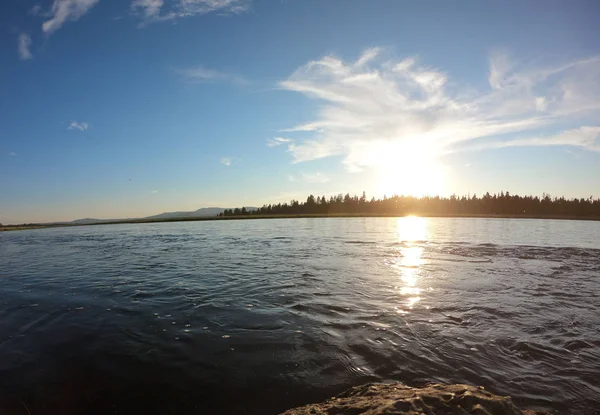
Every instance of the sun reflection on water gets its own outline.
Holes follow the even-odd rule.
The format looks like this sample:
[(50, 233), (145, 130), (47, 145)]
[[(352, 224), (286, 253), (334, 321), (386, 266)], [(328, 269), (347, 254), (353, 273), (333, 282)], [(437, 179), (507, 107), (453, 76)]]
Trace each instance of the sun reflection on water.
[(402, 296), (406, 297), (405, 306), (412, 309), (415, 304), (421, 300), (420, 296), (422, 291), (418, 286), (418, 281), (422, 266), (424, 262), (422, 255), (424, 250), (422, 245), (428, 236), (427, 219), (418, 217), (410, 217), (397, 218), (397, 233), (400, 244), (399, 252), (400, 256), (396, 262), (396, 267), (399, 271), (402, 284), (399, 291)]
[(428, 235), (427, 219), (422, 217), (409, 216), (397, 218), (397, 233), (399, 242), (410, 242), (425, 241)]

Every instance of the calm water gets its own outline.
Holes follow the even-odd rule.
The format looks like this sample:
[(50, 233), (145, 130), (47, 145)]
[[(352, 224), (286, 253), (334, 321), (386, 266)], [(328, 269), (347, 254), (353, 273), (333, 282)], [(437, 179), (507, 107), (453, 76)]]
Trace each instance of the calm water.
[(517, 404), (564, 413), (600, 413), (600, 222), (483, 219), (333, 218), (172, 223), (82, 227), (0, 233), (0, 413), (35, 414), (124, 413), (170, 413), (275, 414), (290, 407), (327, 398), (353, 385), (374, 381), (397, 380), (416, 387), (430, 381), (482, 385), (493, 392), (512, 395)]

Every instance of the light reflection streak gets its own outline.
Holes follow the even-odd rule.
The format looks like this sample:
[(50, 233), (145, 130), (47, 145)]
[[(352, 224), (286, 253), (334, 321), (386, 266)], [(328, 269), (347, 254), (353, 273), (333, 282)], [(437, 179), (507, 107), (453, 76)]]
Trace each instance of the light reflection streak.
[[(400, 256), (396, 263), (395, 268), (399, 271), (402, 284), (399, 291), (401, 296), (406, 297), (404, 305), (410, 309), (421, 300), (421, 295), (422, 289), (418, 287), (418, 281), (421, 269), (424, 262), (422, 257), (424, 250), (421, 245), (428, 237), (427, 219), (418, 217), (405, 217), (397, 219), (397, 230), (398, 240), (402, 246), (399, 249)], [(406, 313), (405, 309), (398, 312)]]

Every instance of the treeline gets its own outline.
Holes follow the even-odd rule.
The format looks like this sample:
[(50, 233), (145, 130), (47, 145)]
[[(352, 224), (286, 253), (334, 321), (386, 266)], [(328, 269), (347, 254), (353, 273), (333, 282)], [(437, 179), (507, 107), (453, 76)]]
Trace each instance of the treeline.
[(600, 217), (600, 199), (591, 197), (576, 199), (567, 199), (563, 197), (555, 197), (545, 194), (541, 197), (512, 195), (508, 192), (501, 192), (497, 194), (487, 193), (480, 198), (476, 195), (443, 197), (437, 196), (414, 197), (410, 196), (396, 196), (380, 199), (372, 198), (368, 200), (364, 192), (361, 196), (340, 195), (328, 197), (310, 195), (304, 203), (294, 199), (289, 203), (269, 204), (257, 209), (236, 208), (226, 210), (217, 216), (273, 215), (334, 214), (397, 215), (427, 215), (431, 216), (464, 215), (548, 216), (595, 217)]

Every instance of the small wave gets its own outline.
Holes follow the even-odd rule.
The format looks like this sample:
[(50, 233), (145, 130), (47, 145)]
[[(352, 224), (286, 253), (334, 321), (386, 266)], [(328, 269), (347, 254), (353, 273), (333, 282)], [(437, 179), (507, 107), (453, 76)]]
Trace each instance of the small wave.
[(512, 342), (508, 348), (511, 352), (516, 352), (519, 357), (530, 360), (545, 360), (543, 361), (553, 360), (559, 356), (561, 353), (548, 347), (537, 343), (524, 341), (518, 341), (516, 342)]
[(376, 245), (377, 243), (378, 242), (371, 241), (353, 240), (347, 240), (349, 241), (344, 241), (345, 244), (351, 244), (368, 245)]
[(490, 316), (495, 318), (512, 319), (517, 315), (516, 312), (511, 312), (505, 311), (495, 308), (484, 306), (470, 306), (465, 312), (470, 312), (474, 311), (479, 312), (483, 312)]
[(596, 347), (592, 344), (586, 341), (582, 340), (572, 340), (565, 343), (564, 348), (571, 351), (576, 351), (582, 349), (591, 348)]

